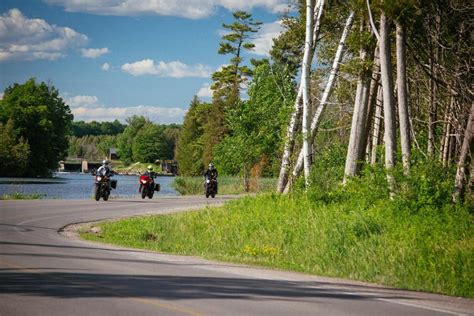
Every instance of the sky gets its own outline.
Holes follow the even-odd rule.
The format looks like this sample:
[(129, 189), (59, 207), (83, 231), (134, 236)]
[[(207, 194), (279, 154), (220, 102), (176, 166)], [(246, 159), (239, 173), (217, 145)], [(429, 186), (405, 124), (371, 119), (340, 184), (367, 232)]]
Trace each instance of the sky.
[(212, 73), (229, 62), (230, 56), (219, 55), (217, 51), (221, 37), (224, 33), (223, 23), (232, 23), (232, 11), (245, 10), (253, 14), (254, 19), (263, 22), (261, 29), (252, 39), (256, 46), (253, 53), (245, 55), (246, 59), (267, 57), (273, 39), (282, 31), (280, 20), (282, 13), (288, 9), (288, 0), (29, 0), (1, 0), (0, 5), (0, 99), (4, 89), (15, 83), (23, 83), (31, 77), (51, 84), (59, 90), (61, 96), (70, 107), (76, 121), (111, 121), (117, 119), (124, 122), (127, 117), (137, 114), (145, 116), (160, 124), (181, 123), (194, 94), (204, 101), (209, 101), (212, 93), (209, 88)]

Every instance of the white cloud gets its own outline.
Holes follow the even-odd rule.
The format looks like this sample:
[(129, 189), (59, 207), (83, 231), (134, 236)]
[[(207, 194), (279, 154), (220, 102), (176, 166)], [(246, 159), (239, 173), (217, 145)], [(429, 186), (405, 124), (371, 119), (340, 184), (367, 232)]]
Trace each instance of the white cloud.
[(101, 67), (101, 69), (105, 71), (109, 71), (111, 69), (111, 65), (110, 64), (106, 62), (107, 63), (103, 63)]
[(98, 98), (95, 96), (82, 95), (78, 95), (76, 96), (70, 97), (65, 99), (65, 103), (71, 107), (72, 108), (77, 108), (81, 107), (82, 108), (86, 108), (97, 107), (98, 105)]
[(198, 98), (199, 97), (206, 98), (212, 98), (213, 94), (213, 90), (210, 88), (210, 84), (208, 83), (204, 83), (201, 87), (197, 93)]
[(112, 121), (116, 119), (124, 123), (127, 118), (134, 115), (142, 115), (148, 118), (152, 121), (164, 124), (177, 123), (182, 123), (186, 110), (174, 107), (170, 108), (166, 107), (148, 106), (139, 105), (141, 106), (125, 107), (110, 107), (100, 106), (91, 108), (89, 107), (82, 107), (72, 108), (72, 112), (75, 120), (92, 121)]
[(250, 10), (255, 7), (260, 7), (265, 9), (274, 13), (282, 12), (288, 9), (288, 0), (108, 0), (104, 1), (88, 0), (42, 0), (47, 3), (64, 7), (66, 11), (75, 12), (83, 12), (101, 15), (132, 16), (141, 15), (155, 15), (176, 16), (194, 19), (198, 19), (207, 17), (215, 13), (219, 6), (232, 11), (237, 10)]
[(86, 58), (90, 58), (94, 59), (99, 57), (109, 52), (108, 48), (90, 48), (88, 49), (81, 49), (81, 55)]
[(209, 77), (212, 71), (209, 67), (201, 64), (197, 64), (193, 66), (189, 66), (179, 61), (172, 61), (168, 63), (161, 61), (155, 64), (154, 60), (150, 59), (146, 59), (132, 63), (127, 63), (121, 66), (121, 70), (134, 76), (149, 75), (155, 75), (163, 77), (183, 78), (184, 77)]
[(123, 123), (129, 117), (135, 115), (143, 115), (153, 121), (165, 124), (176, 123), (182, 123), (186, 110), (177, 107), (147, 106), (143, 105), (127, 107), (107, 106), (99, 102), (98, 96), (82, 95), (78, 95), (70, 97), (66, 97), (70, 94), (66, 93), (63, 97), (65, 103), (69, 105), (76, 121), (82, 120), (87, 122), (94, 121), (112, 121), (117, 119)]
[(274, 21), (276, 22), (263, 24), (255, 39), (252, 42), (256, 45), (252, 52), (254, 54), (264, 56), (269, 56), (269, 52), (273, 44), (273, 39), (280, 35), (280, 34), (284, 29), (281, 24), (281, 21)]
[(55, 60), (66, 56), (66, 52), (71, 48), (84, 46), (88, 41), (87, 36), (67, 27), (61, 27), (49, 24), (44, 19), (30, 19), (26, 17), (17, 9), (12, 9), (0, 16), (0, 61), (15, 60), (29, 60), (40, 59)]

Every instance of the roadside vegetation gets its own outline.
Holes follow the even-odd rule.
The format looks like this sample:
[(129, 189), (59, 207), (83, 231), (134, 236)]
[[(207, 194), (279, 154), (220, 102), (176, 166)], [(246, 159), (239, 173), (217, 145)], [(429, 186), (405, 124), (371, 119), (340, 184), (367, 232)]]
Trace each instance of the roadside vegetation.
[(366, 169), (362, 177), (350, 181), (344, 186), (340, 185), (341, 164), (328, 168), (326, 159), (313, 168), (312, 179), (314, 185), (305, 193), (303, 183), (295, 183), (295, 190), (291, 195), (265, 194), (232, 201), (219, 208), (211, 208), (179, 214), (127, 219), (100, 224), (99, 233), (81, 233), (85, 239), (162, 252), (198, 256), (226, 261), (259, 265), (320, 275), (366, 281), (406, 289), (419, 290), (474, 298), (474, 236), (473, 203), (469, 200), (463, 204), (447, 202), (451, 194), (452, 182), (449, 172), (434, 164), (414, 164), (410, 178), (403, 177), (401, 169), (396, 177), (401, 187), (400, 192), (394, 199), (388, 198), (389, 189), (383, 170)]
[(18, 192), (14, 192), (16, 193), (8, 194), (4, 194), (0, 196), (0, 200), (28, 200), (41, 199), (43, 195), (39, 194), (25, 194)]
[[(221, 176), (219, 179), (219, 186), (218, 190), (219, 195), (235, 194), (272, 192), (275, 188), (277, 180), (274, 178), (251, 178), (249, 181), (249, 188), (246, 189), (241, 178), (236, 176)], [(176, 177), (172, 184), (172, 185), (181, 195), (200, 195), (204, 193), (203, 182), (203, 177)]]

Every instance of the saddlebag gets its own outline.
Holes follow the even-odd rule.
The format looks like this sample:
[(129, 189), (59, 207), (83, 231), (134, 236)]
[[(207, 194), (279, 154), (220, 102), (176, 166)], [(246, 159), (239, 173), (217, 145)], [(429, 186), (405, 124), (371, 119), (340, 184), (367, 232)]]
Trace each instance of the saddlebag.
[(160, 184), (159, 183), (155, 183), (155, 187), (154, 190), (156, 191), (160, 191)]
[(117, 185), (117, 180), (111, 180), (111, 188), (116, 189)]

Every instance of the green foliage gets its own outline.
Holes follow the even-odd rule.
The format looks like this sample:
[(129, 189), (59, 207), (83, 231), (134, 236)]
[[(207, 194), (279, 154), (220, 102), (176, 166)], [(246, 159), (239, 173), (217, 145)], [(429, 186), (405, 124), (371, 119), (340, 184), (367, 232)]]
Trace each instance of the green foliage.
[(143, 162), (154, 162), (157, 160), (167, 160), (173, 158), (173, 148), (171, 143), (166, 138), (164, 133), (165, 127), (156, 125), (151, 123), (147, 123), (138, 132), (133, 140), (132, 149), (133, 160)]
[(178, 144), (176, 150), (176, 158), (178, 162), (180, 174), (186, 176), (201, 175), (205, 167), (203, 160), (204, 142), (203, 138), (204, 130), (208, 117), (211, 105), (206, 103), (201, 103), (197, 97), (195, 96), (186, 114), (184, 119), (182, 132), (178, 140)]
[(286, 68), (276, 65), (272, 65), (267, 61), (259, 63), (254, 72), (254, 76), (248, 91), (250, 99), (239, 106), (228, 111), (227, 119), (230, 130), (230, 134), (223, 139), (215, 148), (214, 160), (219, 170), (225, 174), (241, 174), (248, 176), (252, 167), (262, 162), (263, 174), (274, 175), (278, 169), (280, 150), (282, 143), (282, 135), (285, 128), (291, 106), (295, 99), (294, 85)]
[(0, 122), (0, 176), (21, 176), (25, 174), (30, 154), (29, 144), (21, 137), (16, 136), (18, 134), (13, 128), (13, 122), (10, 118), (5, 125)]
[(135, 115), (126, 119), (126, 123), (127, 121), (127, 126), (123, 132), (118, 139), (118, 147), (119, 155), (124, 163), (129, 163), (133, 161), (133, 157), (132, 146), (135, 138), (138, 133), (143, 126), (147, 124), (151, 124), (150, 120), (142, 116)]
[[(204, 194), (203, 177), (176, 177), (172, 184), (172, 185), (181, 195), (199, 195)], [(244, 186), (241, 178), (226, 176), (219, 176), (218, 180), (219, 182), (219, 195), (236, 194), (241, 194), (247, 192)], [(258, 193), (265, 192), (272, 192), (276, 184), (276, 179), (272, 178), (254, 178), (250, 180), (250, 192)]]
[(70, 132), (73, 117), (69, 108), (59, 96), (59, 91), (43, 82), (38, 84), (34, 79), (30, 79), (23, 84), (15, 84), (5, 89), (3, 99), (0, 103), (0, 122), (4, 124), (11, 120), (15, 137), (19, 137), (16, 143), (21, 144), (17, 154), (24, 158), (27, 151), (26, 142), (29, 146), (29, 153), (26, 165), (20, 169), (18, 165), (14, 170), (16, 175), (43, 176), (49, 175), (51, 171), (57, 168), (57, 162), (65, 157), (68, 147), (68, 136)]
[(105, 135), (95, 136), (90, 136), (86, 136), (80, 137), (73, 136), (69, 138), (69, 142), (68, 157), (75, 158), (83, 158), (87, 160), (100, 160), (105, 158), (108, 154), (110, 148), (116, 148), (117, 146), (118, 136)]
[(72, 135), (78, 137), (86, 136), (91, 135), (97, 136), (102, 135), (116, 135), (121, 133), (125, 130), (126, 125), (120, 123), (117, 119), (112, 122), (99, 122), (93, 121), (88, 123), (83, 121), (76, 121), (72, 123)]
[(240, 84), (245, 81), (245, 78), (251, 75), (250, 69), (246, 66), (240, 66), (243, 60), (242, 53), (243, 50), (251, 50), (256, 46), (250, 42), (250, 34), (258, 31), (259, 27), (262, 23), (257, 21), (254, 21), (251, 14), (243, 11), (237, 11), (233, 13), (234, 21), (232, 24), (223, 24), (223, 27), (230, 32), (222, 36), (222, 41), (219, 48), (218, 53), (224, 55), (229, 54), (233, 56), (231, 59), (231, 65), (225, 66), (219, 71), (215, 72), (212, 76), (214, 83), (212, 87), (214, 90), (229, 89), (239, 91), (240, 89)]
[(299, 16), (295, 17), (286, 15), (282, 17), (282, 26), (286, 29), (279, 36), (273, 39), (273, 44), (270, 53), (273, 60), (280, 65), (286, 65), (290, 73), (295, 77), (300, 67), (303, 56), (305, 33), (305, 23), (306, 15), (305, 6), (299, 0), (298, 7)]

